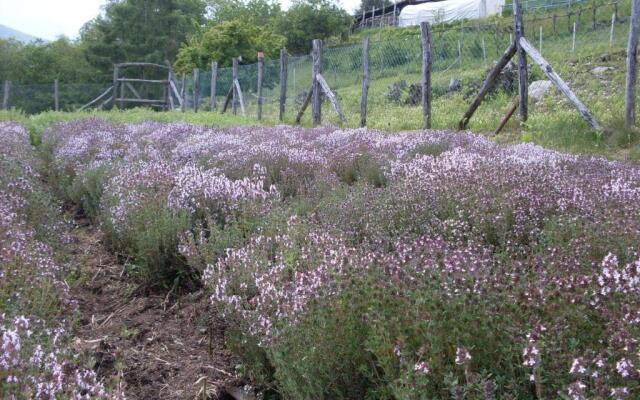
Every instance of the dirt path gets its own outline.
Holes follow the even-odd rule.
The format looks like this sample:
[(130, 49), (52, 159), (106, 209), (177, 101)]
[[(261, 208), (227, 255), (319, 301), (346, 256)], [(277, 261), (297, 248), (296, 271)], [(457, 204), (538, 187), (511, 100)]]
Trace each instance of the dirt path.
[[(239, 383), (233, 374), (232, 356), (224, 347), (224, 324), (215, 315), (204, 292), (200, 291), (183, 296), (179, 301), (170, 300), (160, 295), (136, 295), (136, 286), (127, 276), (123, 265), (118, 263), (116, 257), (105, 248), (100, 231), (83, 220), (78, 220), (71, 232), (75, 242), (70, 245), (72, 261), (80, 271), (81, 280), (72, 289), (73, 296), (79, 303), (80, 317), (79, 326), (75, 343), (79, 352), (103, 379), (114, 384), (119, 381), (124, 381), (126, 395), (130, 399), (204, 399), (229, 398), (223, 388)], [(207, 397), (202, 392), (205, 382), (206, 377)]]

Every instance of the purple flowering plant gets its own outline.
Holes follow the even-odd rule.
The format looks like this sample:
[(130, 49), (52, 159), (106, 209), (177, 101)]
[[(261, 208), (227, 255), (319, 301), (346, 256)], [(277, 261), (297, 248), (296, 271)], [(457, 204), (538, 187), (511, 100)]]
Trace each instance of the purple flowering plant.
[(53, 125), (42, 138), (52, 177), (69, 200), (81, 204), (109, 234), (116, 248), (153, 273), (161, 266), (164, 279), (186, 269), (210, 291), (211, 301), (229, 322), (229, 344), (243, 360), (243, 371), (259, 386), (273, 388), (287, 398), (519, 398), (635, 398), (640, 394), (638, 341), (640, 337), (640, 168), (636, 165), (585, 156), (566, 155), (529, 144), (502, 146), (474, 134), (431, 131), (390, 134), (366, 129), (267, 127), (210, 128), (158, 123), (112, 125), (95, 119)]

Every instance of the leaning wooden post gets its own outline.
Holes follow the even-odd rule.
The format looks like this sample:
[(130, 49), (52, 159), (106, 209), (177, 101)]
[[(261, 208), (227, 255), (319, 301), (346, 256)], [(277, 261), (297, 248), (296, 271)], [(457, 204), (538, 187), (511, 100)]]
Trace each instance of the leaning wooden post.
[(313, 63), (312, 70), (312, 97), (311, 101), (312, 109), (312, 120), (314, 126), (321, 124), (321, 89), (316, 76), (321, 73), (322, 45), (322, 41), (316, 38), (312, 43), (312, 59)]
[(523, 37), (520, 40), (520, 45), (539, 66), (542, 71), (555, 86), (566, 96), (569, 101), (577, 110), (585, 121), (596, 131), (601, 131), (601, 127), (582, 102), (578, 98), (569, 87), (552, 68), (551, 66), (533, 46)]
[(4, 110), (8, 109), (9, 104), (10, 94), (11, 83), (8, 79), (4, 81), (3, 99), (3, 103), (2, 105)]
[(218, 64), (216, 61), (212, 61), (211, 66), (211, 78), (210, 95), (211, 111), (215, 111), (216, 109), (217, 103), (216, 99), (217, 85), (217, 74)]
[(258, 70), (257, 83), (257, 119), (261, 121), (262, 115), (262, 88), (263, 84), (264, 62), (264, 52), (258, 52), (257, 57), (257, 66)]
[(422, 109), (425, 129), (431, 129), (431, 73), (432, 65), (431, 40), (428, 22), (420, 22), (421, 32), (422, 56), (422, 73), (421, 77), (422, 101)]
[(473, 115), (486, 95), (493, 86), (496, 79), (512, 57), (516, 54), (516, 45), (512, 42), (508, 48), (499, 60), (489, 72), (482, 85), (478, 93), (459, 122), (458, 127), (460, 130), (464, 130)]
[(640, 29), (640, 0), (632, 0), (632, 12), (630, 24), (627, 52), (626, 69), (627, 67), (626, 81), (625, 104), (625, 126), (629, 128), (636, 125), (636, 114), (635, 110), (636, 104), (636, 91), (637, 69), (636, 65), (637, 59), (637, 55), (638, 37)]
[(528, 102), (528, 81), (527, 60), (525, 51), (522, 48), (520, 44), (520, 39), (523, 35), (524, 29), (522, 19), (522, 11), (521, 0), (513, 0), (515, 31), (516, 50), (518, 55), (519, 85), (519, 112), (522, 122), (526, 121), (528, 117), (528, 110), (527, 106)]
[(198, 68), (194, 68), (193, 71), (193, 104), (194, 112), (198, 113), (199, 101), (199, 92), (200, 86), (199, 77), (200, 73)]
[(279, 120), (283, 121), (284, 119), (286, 100), (287, 85), (288, 65), (288, 57), (286, 48), (280, 49), (280, 87), (279, 110)]
[(232, 111), (235, 116), (237, 114), (238, 96), (237, 90), (235, 84), (238, 78), (238, 59), (239, 58), (235, 57), (232, 60), (232, 90), (231, 88), (232, 94)]
[(58, 79), (55, 79), (54, 82), (54, 109), (55, 111), (59, 111), (59, 83)]
[(367, 101), (369, 83), (369, 38), (365, 37), (363, 40), (363, 73), (362, 90), (360, 106), (360, 127), (366, 127)]

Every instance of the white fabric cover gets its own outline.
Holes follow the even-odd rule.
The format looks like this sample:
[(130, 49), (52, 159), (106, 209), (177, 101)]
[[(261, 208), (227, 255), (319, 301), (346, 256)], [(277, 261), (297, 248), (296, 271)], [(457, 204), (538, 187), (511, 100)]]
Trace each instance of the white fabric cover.
[(475, 19), (482, 18), (496, 14), (501, 12), (506, 0), (446, 0), (442, 1), (437, 1), (403, 7), (399, 17), (399, 26), (407, 26), (418, 25), (424, 21), (431, 23), (444, 23), (464, 19)]

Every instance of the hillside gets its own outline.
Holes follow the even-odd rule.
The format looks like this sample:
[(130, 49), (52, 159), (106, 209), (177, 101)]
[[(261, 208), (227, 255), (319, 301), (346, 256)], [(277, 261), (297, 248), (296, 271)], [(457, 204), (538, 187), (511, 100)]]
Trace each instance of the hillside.
[(14, 29), (4, 25), (0, 25), (0, 39), (11, 39), (11, 38), (24, 43), (28, 43), (39, 40), (44, 41), (43, 39), (39, 38), (23, 32)]

